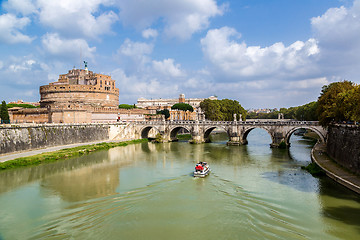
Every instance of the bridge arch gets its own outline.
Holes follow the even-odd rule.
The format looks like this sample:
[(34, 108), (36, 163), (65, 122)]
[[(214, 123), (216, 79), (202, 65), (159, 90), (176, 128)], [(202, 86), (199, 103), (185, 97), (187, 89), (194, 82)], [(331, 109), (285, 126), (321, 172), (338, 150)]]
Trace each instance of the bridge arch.
[(149, 132), (153, 129), (159, 133), (160, 133), (159, 129), (153, 126), (146, 126), (142, 128), (141, 128), (140, 132), (141, 138), (149, 138)]
[(227, 133), (228, 137), (230, 137), (228, 128), (227, 128), (224, 126), (211, 126), (204, 129), (204, 135), (203, 135), (205, 143), (206, 142), (210, 142), (210, 136), (211, 132), (217, 128), (221, 128), (222, 129)]
[(291, 136), (296, 130), (301, 129), (307, 129), (311, 130), (316, 133), (319, 137), (322, 143), (326, 141), (326, 136), (324, 136), (322, 132), (318, 129), (316, 127), (306, 126), (298, 126), (300, 127), (295, 127), (289, 130), (286, 134), (285, 139), (285, 141), (289, 146), (290, 142), (290, 138)]
[(185, 129), (186, 130), (190, 133), (191, 133), (191, 129), (190, 129), (186, 126), (177, 126), (173, 127), (169, 130), (170, 134), (170, 138), (171, 140), (175, 140), (177, 139), (176, 137), (178, 133), (181, 129)]
[(256, 129), (256, 128), (265, 130), (269, 135), (271, 138), (272, 143), (274, 142), (274, 138), (270, 131), (266, 128), (261, 126), (254, 126), (256, 127), (252, 127), (246, 128), (242, 136), (241, 137), (242, 143), (244, 144), (248, 144), (248, 142), (247, 138), (249, 134), (252, 130)]

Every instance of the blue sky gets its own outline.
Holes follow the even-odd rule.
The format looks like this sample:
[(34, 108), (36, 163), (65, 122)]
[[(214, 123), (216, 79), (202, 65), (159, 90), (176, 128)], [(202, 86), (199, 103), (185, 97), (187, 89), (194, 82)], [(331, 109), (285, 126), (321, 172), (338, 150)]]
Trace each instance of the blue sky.
[(215, 94), (220, 98), (237, 99), (245, 108), (276, 107), (286, 107), (302, 105), (317, 99), (323, 85), (345, 79), (360, 83), (360, 0), (207, 0), (64, 0), (60, 1), (46, 0), (8, 0), (0, 2), (0, 100), (12, 101), (16, 100), (39, 101), (39, 87), (57, 80), (59, 74), (65, 73), (74, 66), (83, 68), (82, 60), (88, 61), (90, 70), (111, 75), (120, 91), (120, 103), (134, 104), (138, 98), (177, 98), (181, 92), (188, 97), (208, 97)]

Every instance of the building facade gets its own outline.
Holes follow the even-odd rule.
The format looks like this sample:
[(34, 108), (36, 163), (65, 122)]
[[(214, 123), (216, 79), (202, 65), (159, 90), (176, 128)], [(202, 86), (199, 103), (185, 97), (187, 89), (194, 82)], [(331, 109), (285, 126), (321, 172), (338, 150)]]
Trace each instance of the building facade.
[[(138, 98), (136, 106), (140, 108), (145, 108), (154, 107), (158, 109), (158, 110), (163, 109), (170, 109), (174, 104), (179, 103), (186, 103), (190, 105), (195, 109), (199, 108), (201, 102), (206, 99), (204, 98), (190, 98), (186, 99), (184, 94), (180, 94), (179, 98), (169, 99), (160, 99), (162, 98), (156, 99), (152, 99)], [(207, 99), (213, 100), (217, 100), (217, 97), (213, 96), (211, 96)]]

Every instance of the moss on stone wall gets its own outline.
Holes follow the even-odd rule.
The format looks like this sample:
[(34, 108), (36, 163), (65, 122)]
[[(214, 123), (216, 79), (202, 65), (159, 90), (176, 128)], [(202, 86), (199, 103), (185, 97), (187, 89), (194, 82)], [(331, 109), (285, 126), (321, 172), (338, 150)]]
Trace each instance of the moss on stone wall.
[(311, 163), (307, 166), (302, 166), (301, 169), (308, 171), (312, 176), (317, 177), (325, 176), (327, 174), (315, 163), (313, 162)]
[(1, 163), (0, 164), (0, 170), (16, 168), (20, 167), (37, 165), (47, 163), (54, 162), (54, 161), (67, 159), (72, 157), (76, 157), (96, 151), (109, 149), (115, 147), (126, 146), (130, 144), (134, 144), (138, 143), (147, 142), (147, 139), (140, 139), (136, 140), (122, 142), (116, 142), (102, 143), (90, 145), (80, 146), (78, 147), (65, 149), (53, 152), (45, 153), (27, 157), (19, 158)]

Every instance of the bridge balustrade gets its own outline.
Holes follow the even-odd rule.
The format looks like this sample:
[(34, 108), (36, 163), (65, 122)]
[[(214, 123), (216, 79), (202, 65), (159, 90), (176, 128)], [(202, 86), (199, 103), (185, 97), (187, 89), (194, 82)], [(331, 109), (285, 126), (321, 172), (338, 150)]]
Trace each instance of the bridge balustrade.
[(214, 128), (219, 127), (223, 128), (227, 133), (229, 137), (229, 144), (234, 145), (239, 145), (247, 143), (246, 137), (251, 130), (257, 127), (264, 129), (271, 135), (272, 141), (271, 147), (277, 147), (284, 143), (289, 146), (289, 140), (291, 135), (296, 129), (303, 128), (307, 128), (316, 132), (320, 137), (322, 141), (326, 141), (326, 137), (327, 131), (316, 121), (281, 120), (260, 120), (238, 121), (212, 121), (206, 120), (198, 121), (185, 120), (165, 121), (148, 121), (134, 122), (134, 124), (138, 126), (138, 130), (142, 137), (142, 131), (149, 131), (149, 128), (155, 127), (163, 137), (165, 141), (174, 141), (174, 131), (179, 127), (183, 127), (189, 130), (192, 136), (192, 141), (198, 143), (206, 142), (209, 141), (209, 135)]
[(263, 125), (261, 126), (268, 125), (307, 125), (319, 126), (319, 125), (318, 121), (290, 121), (278, 120), (275, 120), (271, 121), (142, 121), (134, 122), (135, 124), (142, 125), (161, 125), (165, 124), (170, 125), (180, 125), (189, 124), (191, 125), (196, 124), (205, 125), (203, 124), (212, 125)]

